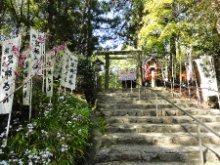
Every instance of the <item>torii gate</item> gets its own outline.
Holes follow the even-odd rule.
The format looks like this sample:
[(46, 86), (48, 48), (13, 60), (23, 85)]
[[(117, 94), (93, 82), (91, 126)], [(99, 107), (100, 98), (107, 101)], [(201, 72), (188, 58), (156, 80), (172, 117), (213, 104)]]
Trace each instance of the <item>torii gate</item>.
[[(98, 51), (94, 53), (94, 55), (99, 56), (105, 56), (105, 89), (108, 89), (109, 87), (109, 74), (110, 60), (120, 60), (128, 58), (132, 58), (133, 57), (132, 55), (136, 55), (137, 67), (136, 72), (137, 70), (137, 81), (140, 85), (142, 82), (142, 55), (143, 51), (141, 50), (131, 50), (127, 51), (126, 50), (122, 51)], [(125, 57), (112, 57), (110, 58), (111, 55), (129, 55), (131, 56)]]

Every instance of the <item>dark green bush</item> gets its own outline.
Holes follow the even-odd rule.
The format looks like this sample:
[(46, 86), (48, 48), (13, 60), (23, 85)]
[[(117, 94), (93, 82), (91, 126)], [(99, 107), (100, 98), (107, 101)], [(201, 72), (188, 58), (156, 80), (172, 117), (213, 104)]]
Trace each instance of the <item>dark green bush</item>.
[(96, 96), (96, 86), (95, 73), (95, 69), (92, 64), (91, 60), (87, 58), (83, 59), (84, 58), (80, 58), (78, 63), (77, 80), (77, 86), (78, 90), (79, 90), (85, 94), (85, 97), (89, 105), (92, 106), (95, 104)]

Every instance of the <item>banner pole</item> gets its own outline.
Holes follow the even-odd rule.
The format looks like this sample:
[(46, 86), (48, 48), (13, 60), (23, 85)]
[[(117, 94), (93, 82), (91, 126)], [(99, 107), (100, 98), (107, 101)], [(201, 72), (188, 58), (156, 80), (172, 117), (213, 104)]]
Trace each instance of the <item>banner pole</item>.
[(43, 77), (42, 80), (43, 78), (42, 87), (42, 93), (44, 93), (45, 83), (45, 74), (44, 67), (44, 63), (43, 61), (42, 71), (43, 69), (42, 73), (43, 71)]
[(33, 85), (32, 82), (32, 78), (30, 81), (30, 96), (29, 101), (30, 99), (29, 112), (29, 123), (31, 121), (32, 115), (32, 92), (33, 88), (32, 90)]
[(43, 53), (42, 56), (42, 60), (43, 58), (42, 62), (43, 64), (42, 68), (43, 78), (42, 91), (44, 94), (45, 86), (45, 75), (47, 67), (46, 69), (45, 66), (47, 61), (46, 58), (46, 53), (44, 52), (45, 48), (44, 50), (44, 45), (45, 44), (41, 45), (41, 52)]
[(2, 145), (7, 146), (7, 141), (9, 133), (10, 126), (11, 118), (11, 113), (10, 111), (8, 118), (7, 126), (6, 131), (6, 139), (5, 144)]

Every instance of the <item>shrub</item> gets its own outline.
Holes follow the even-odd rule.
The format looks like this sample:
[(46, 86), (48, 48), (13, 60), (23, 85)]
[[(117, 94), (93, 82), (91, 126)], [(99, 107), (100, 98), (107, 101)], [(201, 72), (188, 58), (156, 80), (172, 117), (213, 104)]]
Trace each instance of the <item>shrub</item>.
[(84, 93), (85, 95), (85, 97), (89, 105), (92, 106), (95, 104), (96, 96), (96, 88), (95, 73), (95, 69), (92, 64), (91, 60), (86, 58), (85, 59), (81, 58), (80, 57), (78, 65), (77, 78), (77, 87), (79, 91)]
[(6, 147), (0, 148), (0, 164), (6, 163), (11, 164), (32, 164), (75, 164), (76, 160), (84, 158), (85, 154), (85, 148), (90, 145), (88, 141), (90, 134), (90, 129), (93, 125), (93, 123), (90, 119), (90, 110), (88, 107), (86, 102), (78, 97), (72, 96), (61, 97), (55, 96), (53, 102), (54, 102), (53, 109), (50, 104), (49, 106), (44, 106), (44, 114), (35, 119), (29, 124), (26, 123), (27, 127), (20, 125), (16, 129), (11, 131), (8, 140), (8, 144)]

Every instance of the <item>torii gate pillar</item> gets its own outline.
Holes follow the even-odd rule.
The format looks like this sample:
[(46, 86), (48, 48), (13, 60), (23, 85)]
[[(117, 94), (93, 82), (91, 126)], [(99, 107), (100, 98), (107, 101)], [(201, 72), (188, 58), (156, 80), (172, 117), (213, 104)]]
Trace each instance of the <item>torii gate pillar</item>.
[(107, 53), (105, 56), (105, 64), (106, 62), (105, 69), (105, 89), (108, 89), (109, 87), (109, 73), (110, 61), (109, 56)]

